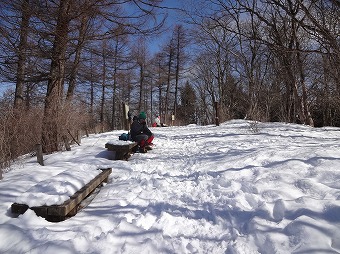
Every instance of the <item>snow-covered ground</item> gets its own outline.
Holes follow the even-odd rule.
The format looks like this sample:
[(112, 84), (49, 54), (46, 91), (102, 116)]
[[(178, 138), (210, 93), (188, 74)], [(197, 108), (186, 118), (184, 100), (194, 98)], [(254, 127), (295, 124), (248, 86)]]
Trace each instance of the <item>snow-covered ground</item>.
[[(340, 253), (340, 128), (311, 128), (306, 126), (280, 123), (261, 123), (257, 125), (243, 120), (232, 120), (217, 126), (199, 126), (193, 125), (182, 127), (150, 128), (155, 133), (154, 149), (145, 154), (136, 153), (127, 161), (108, 160), (113, 155), (104, 148), (106, 142), (117, 140), (122, 131), (116, 131), (83, 138), (81, 146), (73, 145), (72, 150), (53, 154), (44, 157), (45, 166), (40, 166), (35, 158), (23, 159), (6, 172), (0, 183), (0, 253), (184, 253)], [(75, 216), (62, 222), (53, 223), (37, 216), (30, 210), (16, 218), (9, 212), (12, 202), (38, 199), (51, 201), (52, 192), (69, 195), (84, 184), (86, 175), (91, 176), (98, 167), (113, 167), (108, 182), (90, 204)], [(72, 183), (73, 189), (63, 188), (65, 181)], [(73, 174), (78, 174), (78, 180), (74, 179)], [(56, 180), (52, 185), (51, 177)]]

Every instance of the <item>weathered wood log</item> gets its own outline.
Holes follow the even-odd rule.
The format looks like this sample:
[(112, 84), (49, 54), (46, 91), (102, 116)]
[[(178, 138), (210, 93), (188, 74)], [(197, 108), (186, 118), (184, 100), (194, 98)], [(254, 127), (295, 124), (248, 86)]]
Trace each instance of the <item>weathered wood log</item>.
[(80, 145), (81, 143), (82, 132), (83, 131), (79, 130), (76, 132), (77, 136), (77, 140)]
[(108, 182), (108, 178), (113, 169), (109, 168), (107, 169), (100, 169), (103, 171), (93, 179), (82, 188), (79, 190), (66, 201), (60, 205), (43, 206), (33, 207), (29, 207), (28, 205), (24, 204), (13, 203), (11, 206), (12, 213), (17, 214), (22, 214), (26, 212), (29, 208), (33, 210), (37, 215), (45, 218), (46, 220), (55, 222), (64, 220), (68, 217), (74, 216), (78, 211), (78, 205), (96, 189), (100, 185), (104, 182)]
[(36, 151), (37, 161), (40, 165), (44, 166), (43, 158), (43, 154), (42, 145), (40, 144), (36, 144)]
[(133, 143), (120, 144), (116, 144), (106, 143), (105, 146), (109, 151), (113, 151), (116, 153), (115, 156), (115, 160), (126, 160), (131, 156), (132, 150), (138, 144), (135, 142), (131, 142)]

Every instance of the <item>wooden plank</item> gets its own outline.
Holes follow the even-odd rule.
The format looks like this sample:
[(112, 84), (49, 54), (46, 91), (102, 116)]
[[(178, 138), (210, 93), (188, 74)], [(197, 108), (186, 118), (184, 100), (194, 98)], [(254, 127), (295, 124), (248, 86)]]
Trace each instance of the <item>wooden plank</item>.
[(29, 206), (25, 204), (23, 204), (13, 203), (11, 206), (11, 212), (17, 214), (22, 214), (26, 212), (29, 208)]
[(87, 184), (73, 195), (71, 196), (69, 200), (65, 201), (62, 205), (57, 205), (49, 206), (47, 212), (48, 215), (57, 216), (65, 216), (71, 211), (84, 199), (96, 188), (111, 174), (112, 170), (111, 167), (110, 169), (106, 169), (101, 172), (97, 177), (93, 179)]
[(137, 144), (135, 141), (134, 143), (120, 144), (114, 144), (106, 143), (105, 146), (109, 151), (114, 151), (115, 153), (115, 160), (127, 160), (130, 156), (132, 152), (132, 150)]
[(48, 209), (48, 206), (42, 206), (38, 207), (32, 207), (31, 209), (35, 212), (37, 216), (40, 216), (46, 218), (47, 213)]
[[(60, 221), (64, 219), (72, 210), (72, 215), (76, 214), (77, 206), (93, 191), (103, 182), (107, 182), (108, 177), (112, 172), (112, 168), (106, 169), (100, 169), (103, 171), (83, 187), (79, 190), (66, 201), (63, 204), (59, 205), (44, 206), (32, 207), (31, 208), (37, 215), (45, 218), (51, 221)], [(29, 206), (25, 204), (12, 203), (11, 208), (11, 212), (17, 214), (21, 214), (25, 213)]]
[(137, 145), (137, 144), (135, 141), (134, 143), (130, 143), (121, 145), (106, 143), (105, 145), (105, 149), (106, 148), (110, 151), (127, 151), (127, 152), (131, 150), (131, 149)]

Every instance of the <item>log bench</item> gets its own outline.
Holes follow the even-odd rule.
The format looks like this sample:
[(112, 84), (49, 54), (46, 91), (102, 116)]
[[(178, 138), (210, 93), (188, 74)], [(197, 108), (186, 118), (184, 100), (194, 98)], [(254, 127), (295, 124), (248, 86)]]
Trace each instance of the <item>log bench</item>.
[(128, 160), (128, 159), (131, 155), (133, 153), (133, 149), (137, 146), (137, 143), (136, 142), (124, 141), (119, 141), (112, 143), (109, 142), (105, 144), (105, 148), (106, 148), (110, 151), (116, 152), (115, 153), (115, 160)]
[(37, 215), (42, 217), (49, 221), (53, 222), (57, 222), (62, 221), (66, 219), (75, 215), (80, 209), (82, 201), (89, 197), (92, 192), (104, 182), (108, 182), (108, 177), (112, 171), (111, 167), (107, 169), (100, 169), (103, 171), (93, 179), (79, 190), (75, 193), (67, 200), (63, 204), (59, 205), (42, 206), (32, 207), (27, 206), (29, 205), (23, 204), (13, 203), (11, 206), (11, 212), (14, 214), (22, 214), (26, 212), (29, 208), (34, 211)]

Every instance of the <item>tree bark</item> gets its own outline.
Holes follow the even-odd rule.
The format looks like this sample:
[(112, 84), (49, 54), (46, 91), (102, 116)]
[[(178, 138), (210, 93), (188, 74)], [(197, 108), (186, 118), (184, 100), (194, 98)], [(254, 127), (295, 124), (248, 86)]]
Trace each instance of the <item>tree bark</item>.
[(72, 0), (61, 0), (58, 11), (58, 15), (52, 52), (52, 56), (46, 96), (42, 130), (42, 143), (44, 152), (50, 153), (58, 150), (59, 142), (60, 138), (58, 128), (62, 124), (58, 122), (58, 118), (62, 99), (64, 81), (65, 67), (65, 53), (67, 48), (69, 20), (69, 13)]
[(79, 35), (75, 53), (75, 56), (71, 72), (69, 84), (67, 92), (66, 99), (67, 101), (71, 101), (73, 97), (74, 92), (76, 85), (76, 79), (78, 74), (80, 59), (82, 49), (85, 41), (85, 37), (89, 18), (87, 14), (88, 13), (84, 13), (81, 19), (81, 24), (79, 30)]
[(25, 78), (25, 69), (26, 71), (25, 65), (26, 59), (27, 41), (29, 25), (30, 16), (31, 16), (29, 4), (29, 0), (23, 0), (22, 2), (21, 9), (22, 13), (20, 35), (20, 41), (18, 49), (18, 58), (17, 75), (16, 88), (15, 93), (14, 106), (15, 108), (19, 108), (23, 104), (24, 96), (23, 90)]

